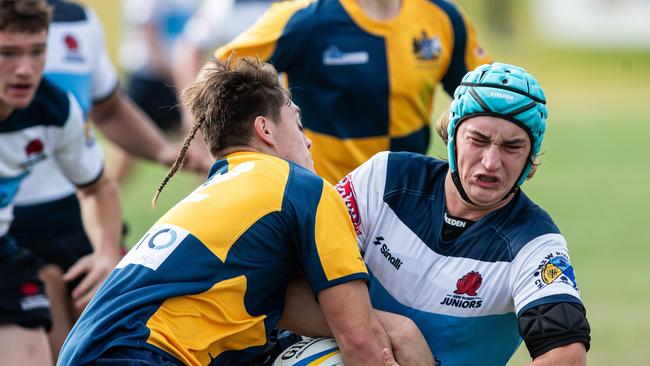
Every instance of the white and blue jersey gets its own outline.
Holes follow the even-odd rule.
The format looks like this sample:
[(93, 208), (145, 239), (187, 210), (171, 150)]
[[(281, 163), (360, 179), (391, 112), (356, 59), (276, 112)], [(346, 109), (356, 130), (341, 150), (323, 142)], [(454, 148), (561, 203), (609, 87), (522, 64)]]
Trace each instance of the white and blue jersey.
[[(104, 100), (112, 95), (118, 86), (118, 78), (109, 58), (105, 45), (102, 27), (95, 13), (89, 9), (76, 4), (58, 0), (49, 0), (54, 7), (53, 18), (48, 31), (48, 44), (45, 67), (45, 78), (62, 89), (70, 92), (74, 95), (82, 109), (85, 120), (94, 103)], [(48, 228), (48, 232), (60, 232), (64, 230), (83, 231), (77, 201), (75, 195), (75, 186), (65, 176), (53, 159), (46, 159), (32, 167), (32, 173), (22, 181), (20, 189), (15, 199), (15, 226), (12, 230), (24, 231), (36, 224), (43, 229)], [(47, 214), (54, 211), (61, 213), (58, 217)]]
[[(12, 220), (12, 208), (21, 182), (30, 175), (34, 166), (45, 161), (52, 161), (68, 180), (79, 186), (90, 184), (100, 177), (103, 167), (102, 151), (92, 135), (85, 126), (81, 109), (73, 96), (64, 92), (44, 79), (36, 92), (34, 99), (27, 108), (15, 110), (8, 118), (0, 122), (0, 238), (7, 233)], [(45, 187), (49, 184), (45, 181), (40, 183)], [(38, 228), (37, 222), (34, 228)]]
[(424, 335), (434, 355), (442, 366), (469, 365), (505, 365), (522, 341), (518, 331), (518, 316), (531, 307), (547, 303), (566, 302), (581, 302), (565, 239), (547, 213), (520, 192), (505, 206), (483, 217), (454, 240), (444, 241), (441, 237), (445, 207), (444, 181), (449, 169), (446, 162), (417, 154), (384, 152), (378, 154), (355, 170), (336, 186), (346, 202), (356, 229), (359, 245), (370, 274), (370, 295), (374, 307), (407, 316), (416, 323)]

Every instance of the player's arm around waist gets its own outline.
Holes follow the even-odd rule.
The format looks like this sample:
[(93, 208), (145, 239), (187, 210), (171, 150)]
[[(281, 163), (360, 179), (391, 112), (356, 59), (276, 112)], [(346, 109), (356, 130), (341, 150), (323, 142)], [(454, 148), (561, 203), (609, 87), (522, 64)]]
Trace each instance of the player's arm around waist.
[(363, 280), (354, 280), (322, 290), (317, 296), (326, 320), (337, 342), (346, 365), (382, 365), (384, 361), (382, 354), (384, 348), (391, 349), (391, 345), (388, 337), (372, 309), (366, 285)]

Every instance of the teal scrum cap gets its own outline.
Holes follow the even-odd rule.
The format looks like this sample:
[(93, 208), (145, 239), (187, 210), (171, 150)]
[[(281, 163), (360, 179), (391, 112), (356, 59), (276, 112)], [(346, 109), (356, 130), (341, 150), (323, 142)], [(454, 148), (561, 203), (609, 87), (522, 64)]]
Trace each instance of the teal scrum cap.
[(522, 68), (512, 65), (500, 63), (494, 63), (480, 66), (465, 75), (460, 84), (456, 89), (450, 108), (448, 131), (448, 153), (449, 165), (453, 180), (464, 199), (470, 202), (460, 183), (457, 167), (455, 140), (459, 125), (469, 118), (477, 116), (495, 116), (513, 122), (525, 130), (530, 138), (532, 147), (528, 161), (514, 187), (513, 192), (524, 182), (533, 166), (533, 162), (540, 150), (546, 127), (546, 120), (548, 114), (544, 92), (536, 79)]

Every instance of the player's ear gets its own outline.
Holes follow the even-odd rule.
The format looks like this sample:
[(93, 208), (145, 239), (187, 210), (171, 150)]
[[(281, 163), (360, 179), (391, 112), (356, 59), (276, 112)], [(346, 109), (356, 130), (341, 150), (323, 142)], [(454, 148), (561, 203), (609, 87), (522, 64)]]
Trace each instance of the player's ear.
[(535, 164), (533, 164), (531, 168), (531, 169), (528, 174), (527, 179), (531, 179), (533, 177), (537, 170), (538, 166)]
[(275, 146), (275, 142), (274, 139), (272, 122), (268, 118), (261, 116), (257, 116), (254, 121), (253, 126), (253, 135), (263, 141), (266, 145), (271, 146)]

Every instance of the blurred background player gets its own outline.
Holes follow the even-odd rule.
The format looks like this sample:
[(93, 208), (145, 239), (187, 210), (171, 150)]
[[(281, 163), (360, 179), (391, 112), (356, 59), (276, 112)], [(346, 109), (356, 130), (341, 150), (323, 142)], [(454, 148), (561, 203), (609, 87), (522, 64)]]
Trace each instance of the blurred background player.
[[(123, 69), (127, 74), (126, 93), (163, 131), (176, 136), (181, 133), (181, 117), (178, 106), (177, 90), (173, 78), (174, 60), (177, 42), (188, 20), (196, 10), (200, 0), (123, 0), (124, 27), (120, 52), (120, 62)], [(131, 154), (117, 147), (111, 153), (110, 175), (123, 185), (135, 162)]]
[(478, 43), (472, 24), (452, 2), (417, 0), (410, 1), (392, 0), (301, 0), (274, 4), (258, 22), (231, 42), (215, 51), (215, 58), (224, 60), (234, 53), (236, 57), (251, 55), (267, 60), (288, 77), (288, 84), (303, 113), (306, 134), (314, 143), (313, 152), (316, 172), (333, 183), (376, 153), (385, 150), (425, 153), (429, 145), (431, 111), (435, 89), (440, 83), (450, 95), (467, 71), (490, 60)]
[[(85, 127), (83, 113), (73, 95), (58, 88), (42, 77), (46, 56), (46, 42), (51, 9), (44, 0), (17, 1), (13, 0), (0, 0), (0, 275), (3, 279), (0, 288), (0, 351), (3, 363), (45, 365), (53, 363), (44, 329), (50, 327), (49, 304), (37, 275), (37, 263), (28, 251), (16, 243), (8, 233), (16, 194), (23, 180), (32, 173), (33, 167), (44, 161), (53, 161), (68, 180), (76, 185), (84, 222), (88, 227), (94, 250), (93, 267), (79, 287), (84, 296), (89, 296), (120, 259), (121, 212), (117, 187), (104, 175), (102, 151), (94, 137)], [(41, 221), (35, 221), (30, 230), (46, 237), (50, 233), (41, 230)], [(41, 188), (47, 191), (49, 180), (40, 180)], [(59, 216), (61, 212), (49, 212), (53, 216)]]
[[(34, 165), (31, 174), (23, 181), (16, 197), (15, 219), (11, 227), (11, 233), (20, 244), (29, 248), (38, 259), (41, 266), (40, 274), (45, 282), (52, 308), (53, 326), (49, 334), (55, 357), (76, 317), (83, 309), (92, 294), (107, 273), (107, 269), (94, 264), (103, 260), (93, 253), (91, 242), (84, 229), (74, 185), (67, 179), (53, 159), (46, 159)], [(117, 76), (106, 51), (102, 28), (95, 14), (89, 9), (67, 1), (50, 1), (54, 8), (53, 18), (48, 35), (48, 46), (45, 68), (45, 78), (60, 87), (73, 93), (82, 108), (84, 115), (89, 115), (105, 136), (133, 154), (168, 165), (174, 162), (178, 148), (167, 141), (160, 131), (143, 112), (138, 109), (119, 89)], [(185, 168), (206, 172), (211, 161), (207, 153), (203, 157), (191, 150)], [(91, 126), (85, 123), (86, 133), (91, 134)]]
[(225, 44), (233, 39), (239, 34), (255, 23), (271, 4), (279, 0), (222, 0), (218, 1), (208, 0), (202, 0), (197, 10), (188, 21), (185, 26), (176, 46), (175, 58), (177, 67), (173, 67), (174, 79), (179, 89), (186, 87), (194, 81), (198, 72), (204, 64), (209, 53), (217, 47)]

